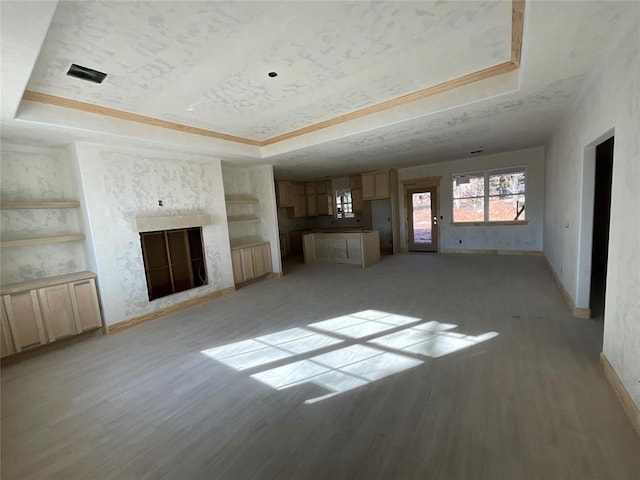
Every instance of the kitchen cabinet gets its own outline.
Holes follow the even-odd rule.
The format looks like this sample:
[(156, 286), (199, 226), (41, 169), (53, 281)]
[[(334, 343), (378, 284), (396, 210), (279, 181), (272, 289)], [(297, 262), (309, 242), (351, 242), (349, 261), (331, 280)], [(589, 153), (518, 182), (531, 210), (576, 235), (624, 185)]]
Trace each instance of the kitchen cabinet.
[(333, 215), (333, 194), (330, 181), (321, 181), (316, 183), (316, 201), (317, 213), (320, 217), (320, 215)]
[(278, 180), (280, 181), (276, 181), (276, 187), (277, 207), (294, 207), (294, 199), (293, 186), (292, 182), (288, 181), (282, 181)]
[(350, 187), (352, 199), (353, 211), (356, 212), (362, 212), (364, 208), (363, 200), (362, 185), (362, 180), (360, 175), (354, 175), (349, 177)]
[(363, 200), (373, 200), (386, 198), (390, 198), (390, 178), (388, 169), (383, 171), (379, 171), (369, 172), (361, 174)]
[(316, 189), (316, 183), (305, 183), (305, 190), (307, 209), (307, 216), (317, 216), (318, 214), (317, 208)]
[(262, 277), (272, 272), (271, 253), (270, 242), (257, 242), (250, 244), (240, 245), (232, 248), (231, 252), (232, 260), (232, 266), (234, 277), (234, 283), (239, 284), (257, 278)]

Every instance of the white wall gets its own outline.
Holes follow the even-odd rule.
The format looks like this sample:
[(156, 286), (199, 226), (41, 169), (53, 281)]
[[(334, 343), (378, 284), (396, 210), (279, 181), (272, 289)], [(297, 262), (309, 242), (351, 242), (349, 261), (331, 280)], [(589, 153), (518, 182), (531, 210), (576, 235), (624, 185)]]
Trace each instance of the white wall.
[[(472, 157), (442, 163), (425, 165), (398, 170), (399, 187), (400, 233), (404, 245), (407, 236), (406, 213), (402, 181), (417, 178), (441, 176), (439, 194), (440, 214), (443, 218), (440, 222), (440, 249), (487, 249), (541, 251), (543, 247), (544, 160), (544, 146), (528, 149), (509, 152), (500, 154)], [(527, 173), (526, 186), (526, 215), (527, 225), (489, 226), (452, 226), (452, 174), (463, 173), (509, 166), (526, 166)]]
[[(77, 200), (71, 173), (71, 156), (68, 150), (16, 145), (3, 143), (1, 149), (1, 198), (2, 202)], [(87, 269), (83, 242), (71, 242), (2, 248), (1, 257), (1, 283), (5, 284), (82, 271)], [(25, 210), (0, 210), (0, 223), (2, 239), (8, 240), (79, 233), (83, 231), (80, 209), (29, 209)]]
[[(77, 143), (76, 148), (78, 168), (84, 190), (82, 201), (86, 210), (106, 324), (112, 324), (146, 314), (192, 298), (233, 286), (233, 282), (221, 167), (218, 159), (175, 155), (145, 150), (126, 149), (112, 146)], [(148, 298), (144, 267), (139, 235), (136, 230), (135, 218), (145, 216), (157, 216), (204, 213), (211, 215), (213, 223), (203, 227), (203, 237), (209, 281), (207, 285), (158, 299), (150, 302)], [(163, 207), (158, 206), (158, 199), (163, 201)]]
[(637, 405), (640, 406), (640, 197), (639, 189), (640, 169), (640, 76), (639, 55), (640, 35), (639, 26), (640, 4), (636, 4), (636, 16), (630, 19), (631, 28), (626, 31), (599, 69), (594, 72), (581, 96), (577, 98), (561, 125), (549, 141), (546, 160), (545, 253), (577, 307), (588, 307), (589, 290), (593, 201), (593, 146), (605, 139), (612, 131), (615, 135), (612, 194), (603, 351)]

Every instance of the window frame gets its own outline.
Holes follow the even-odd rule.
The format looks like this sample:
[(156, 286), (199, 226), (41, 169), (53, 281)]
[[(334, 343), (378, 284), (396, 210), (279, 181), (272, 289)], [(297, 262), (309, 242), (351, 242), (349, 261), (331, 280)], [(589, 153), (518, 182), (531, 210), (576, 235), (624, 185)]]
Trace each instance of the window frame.
[[(351, 188), (340, 188), (335, 190), (334, 196), (336, 208), (335, 209), (335, 218), (342, 219), (355, 218), (355, 212), (353, 209), (353, 196)], [(348, 202), (343, 201), (344, 195), (339, 195), (339, 192), (348, 193), (350, 201)], [(351, 205), (350, 211), (345, 211), (343, 207), (346, 205)]]
[[(452, 201), (451, 208), (451, 225), (456, 226), (478, 226), (519, 225), (525, 225), (529, 223), (529, 219), (519, 220), (489, 220), (490, 206), (490, 198), (497, 195), (490, 195), (490, 189), (489, 180), (490, 176), (507, 172), (515, 173), (524, 172), (524, 191), (517, 194), (510, 195), (524, 195), (526, 199), (528, 187), (528, 171), (526, 165), (515, 165), (474, 171), (455, 173), (451, 174)], [(483, 221), (454, 221), (454, 211), (455, 201), (467, 198), (483, 198)], [(455, 197), (453, 186), (456, 177), (463, 176), (482, 176), (484, 177), (484, 193), (483, 197), (476, 196), (472, 197)], [(526, 200), (525, 201), (525, 207), (524, 211), (526, 216)]]

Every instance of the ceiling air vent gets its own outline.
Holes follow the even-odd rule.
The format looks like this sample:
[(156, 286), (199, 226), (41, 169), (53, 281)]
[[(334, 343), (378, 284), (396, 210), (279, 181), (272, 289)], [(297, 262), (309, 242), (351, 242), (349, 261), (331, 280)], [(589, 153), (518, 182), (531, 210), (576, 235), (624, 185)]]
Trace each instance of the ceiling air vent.
[(66, 75), (95, 83), (102, 83), (105, 78), (106, 78), (107, 74), (102, 72), (78, 65), (72, 63)]

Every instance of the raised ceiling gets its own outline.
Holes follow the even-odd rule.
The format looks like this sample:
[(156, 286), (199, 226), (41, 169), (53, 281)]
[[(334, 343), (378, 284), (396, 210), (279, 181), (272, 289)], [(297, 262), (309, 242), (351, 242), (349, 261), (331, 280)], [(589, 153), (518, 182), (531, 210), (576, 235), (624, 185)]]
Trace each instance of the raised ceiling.
[[(483, 2), (173, 2), (59, 2), (27, 90), (261, 142), (315, 124), (508, 62), (511, 58), (512, 20), (511, 2)], [(72, 62), (108, 73), (105, 83), (95, 84), (65, 76)], [(267, 76), (272, 70), (279, 74), (274, 78)]]
[[(2, 137), (14, 141), (28, 139), (58, 146), (71, 141), (112, 141), (210, 155), (243, 165), (272, 163), (281, 175), (300, 178), (347, 173), (382, 167), (399, 167), (463, 157), (482, 145), (486, 154), (543, 144), (576, 93), (639, 8), (637, 2), (526, 2), (521, 64), (472, 83), (465, 82), (435, 95), (400, 97), (509, 62), (512, 57), (512, 2), (61, 2), (47, 16), (45, 9), (6, 0), (0, 3), (3, 14), (3, 104), (9, 83), (27, 99), (10, 119), (3, 108)], [(191, 127), (249, 139), (242, 143), (137, 124), (40, 102), (45, 98), (63, 99), (68, 106), (91, 105), (97, 113), (100, 108), (142, 116)], [(95, 85), (64, 75), (72, 62), (109, 73), (105, 84)], [(18, 27), (12, 17), (30, 7), (29, 23)], [(41, 10), (44, 30), (38, 44), (35, 28)], [(16, 46), (21, 50), (13, 62), (4, 45)], [(22, 85), (6, 74), (29, 73)], [(385, 109), (375, 107), (399, 97), (400, 101)], [(323, 127), (296, 132), (324, 121)], [(278, 71), (278, 78), (268, 78), (268, 71)], [(351, 114), (365, 107), (367, 115)]]

